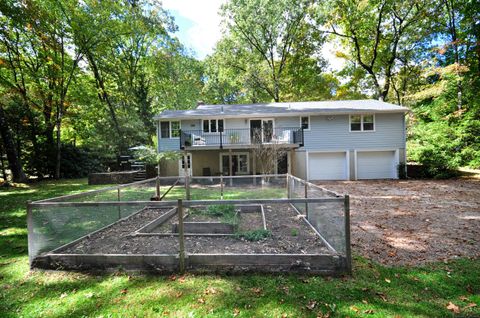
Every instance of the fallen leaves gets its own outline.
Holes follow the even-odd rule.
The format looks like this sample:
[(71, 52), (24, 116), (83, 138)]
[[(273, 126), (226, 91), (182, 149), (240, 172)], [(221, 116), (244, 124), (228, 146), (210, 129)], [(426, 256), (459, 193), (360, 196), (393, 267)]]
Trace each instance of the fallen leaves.
[(451, 302), (449, 302), (446, 307), (446, 308), (454, 313), (460, 313), (460, 308), (458, 306)]
[(317, 303), (315, 300), (310, 300), (306, 306), (307, 309), (312, 310), (316, 307)]
[(389, 283), (390, 285), (391, 281), (391, 280), (387, 278), (385, 278), (385, 282)]

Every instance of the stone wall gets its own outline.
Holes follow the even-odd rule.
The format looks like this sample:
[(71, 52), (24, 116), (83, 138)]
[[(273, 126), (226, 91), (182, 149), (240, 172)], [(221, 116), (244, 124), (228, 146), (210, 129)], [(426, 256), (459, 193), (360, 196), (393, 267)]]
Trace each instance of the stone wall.
[(137, 171), (124, 171), (120, 172), (116, 172), (98, 173), (93, 173), (89, 174), (88, 179), (88, 185), (113, 184), (124, 184), (134, 182), (135, 174), (136, 176)]

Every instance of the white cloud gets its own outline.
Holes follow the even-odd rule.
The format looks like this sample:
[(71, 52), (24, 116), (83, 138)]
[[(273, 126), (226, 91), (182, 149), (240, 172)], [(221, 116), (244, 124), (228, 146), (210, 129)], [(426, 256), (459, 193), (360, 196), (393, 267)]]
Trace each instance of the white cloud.
[(189, 20), (192, 24), (187, 30), (180, 30), (185, 33), (184, 35), (188, 43), (183, 43), (195, 50), (198, 56), (198, 58), (203, 59), (206, 55), (211, 53), (216, 43), (221, 37), (221, 28), (220, 26), (221, 18), (218, 13), (221, 5), (226, 1), (224, 0), (164, 0), (162, 2), (165, 9), (175, 11), (184, 18)]

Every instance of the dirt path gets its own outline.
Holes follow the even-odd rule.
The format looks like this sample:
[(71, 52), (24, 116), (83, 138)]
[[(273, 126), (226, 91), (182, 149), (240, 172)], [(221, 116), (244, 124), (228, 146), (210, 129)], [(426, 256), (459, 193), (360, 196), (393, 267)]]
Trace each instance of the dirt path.
[(459, 257), (480, 257), (480, 180), (470, 180), (457, 180), (371, 181), (341, 181), (316, 183), (329, 189), (342, 193), (351, 194), (352, 246), (353, 252), (388, 265), (415, 265)]

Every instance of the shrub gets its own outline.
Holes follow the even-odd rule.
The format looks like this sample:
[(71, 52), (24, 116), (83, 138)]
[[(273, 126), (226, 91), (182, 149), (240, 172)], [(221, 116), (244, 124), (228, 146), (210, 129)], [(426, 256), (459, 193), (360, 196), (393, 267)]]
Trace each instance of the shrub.
[(96, 172), (100, 172), (105, 170), (104, 163), (106, 160), (106, 158), (99, 154), (93, 153), (87, 148), (76, 147), (72, 145), (66, 144), (68, 145), (62, 145), (61, 162), (61, 176), (64, 178), (73, 178), (86, 177), (89, 173)]

